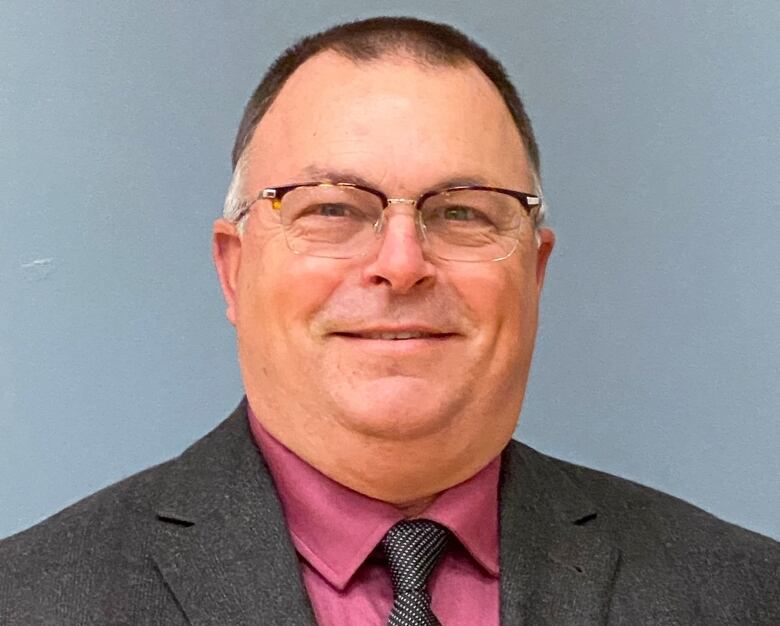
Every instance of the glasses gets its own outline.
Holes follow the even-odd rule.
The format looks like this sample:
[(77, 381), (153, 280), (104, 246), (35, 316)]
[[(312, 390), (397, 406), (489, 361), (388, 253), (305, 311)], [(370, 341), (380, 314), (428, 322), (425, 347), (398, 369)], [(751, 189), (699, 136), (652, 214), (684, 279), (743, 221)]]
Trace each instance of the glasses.
[(349, 183), (312, 182), (293, 185), (266, 188), (237, 215), (236, 222), (245, 216), (257, 200), (269, 199), (273, 210), (278, 212), (288, 246), (295, 254), (338, 259), (353, 258), (370, 254), (380, 240), (386, 219), (385, 210), (392, 204), (410, 204), (416, 209), (414, 219), (423, 248), (431, 254), (444, 260), (472, 262), (501, 260), (510, 256), (518, 246), (523, 231), (532, 229), (541, 218), (542, 201), (539, 196), (513, 190), (484, 186), (458, 186), (426, 192), (416, 199), (389, 198), (381, 192), (366, 186)]

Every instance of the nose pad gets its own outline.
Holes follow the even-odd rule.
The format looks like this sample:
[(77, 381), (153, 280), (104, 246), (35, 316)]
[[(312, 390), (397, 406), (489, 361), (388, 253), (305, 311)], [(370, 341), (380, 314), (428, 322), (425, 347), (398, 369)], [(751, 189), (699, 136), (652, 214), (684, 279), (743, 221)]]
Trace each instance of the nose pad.
[(387, 213), (392, 205), (404, 204), (408, 204), (412, 205), (413, 217), (415, 224), (415, 228), (421, 247), (427, 242), (427, 229), (422, 217), (422, 213), (417, 209), (413, 200), (389, 198), (388, 205), (382, 212), (378, 220), (373, 225), (373, 230), (376, 237), (381, 237), (387, 221)]

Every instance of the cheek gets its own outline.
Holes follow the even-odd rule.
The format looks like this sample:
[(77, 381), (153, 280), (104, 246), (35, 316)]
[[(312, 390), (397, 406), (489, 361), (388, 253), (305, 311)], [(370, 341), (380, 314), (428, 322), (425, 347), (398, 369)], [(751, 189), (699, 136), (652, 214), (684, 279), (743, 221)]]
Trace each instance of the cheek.
[(250, 271), (242, 277), (241, 312), (245, 333), (254, 337), (255, 343), (278, 347), (277, 352), (284, 354), (294, 350), (294, 338), (302, 339), (308, 338), (311, 320), (322, 307), (339, 284), (339, 273), (331, 260), (296, 255), (285, 249), (279, 249), (278, 242), (273, 242), (273, 246), (268, 246), (267, 253), (249, 266)]
[(528, 318), (527, 311), (532, 304), (528, 296), (532, 291), (527, 274), (516, 265), (499, 267), (487, 264), (476, 264), (461, 273), (453, 284), (479, 327), (483, 340), (496, 339), (498, 334), (511, 333), (516, 334)]
[(477, 326), (477, 336), (472, 348), (474, 385), (487, 389), (501, 397), (514, 393), (517, 381), (525, 379), (533, 350), (537, 318), (534, 284), (531, 271), (526, 271), (527, 265), (519, 263), (519, 258), (517, 263), (503, 267), (487, 265), (469, 269), (469, 273), (462, 273), (456, 284), (462, 300), (469, 307), (472, 318)]

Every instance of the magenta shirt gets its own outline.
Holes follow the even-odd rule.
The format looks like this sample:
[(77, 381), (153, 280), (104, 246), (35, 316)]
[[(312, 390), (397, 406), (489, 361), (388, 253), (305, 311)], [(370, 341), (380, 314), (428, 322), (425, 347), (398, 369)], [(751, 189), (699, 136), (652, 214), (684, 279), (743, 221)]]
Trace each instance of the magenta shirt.
[[(390, 504), (360, 494), (326, 477), (273, 438), (260, 424), (249, 408), (250, 426), (255, 440), (269, 466), (280, 498), (288, 529), (300, 558), (302, 578), (320, 626), (385, 626), (394, 600), (390, 577), (377, 546), (389, 528), (405, 516)], [(498, 506), (498, 481), (500, 462), (499, 457), (470, 479), (443, 492), (421, 516), (446, 526), (458, 540), (452, 541), (432, 575), (429, 584), (433, 610), (444, 626), (469, 625), (499, 625)]]

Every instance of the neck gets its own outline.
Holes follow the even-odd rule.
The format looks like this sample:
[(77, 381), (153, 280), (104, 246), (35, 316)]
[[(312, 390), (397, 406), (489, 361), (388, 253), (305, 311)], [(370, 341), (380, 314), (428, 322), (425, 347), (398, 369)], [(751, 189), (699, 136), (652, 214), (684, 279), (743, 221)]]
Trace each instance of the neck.
[(404, 514), (406, 518), (415, 518), (425, 511), (433, 502), (436, 498), (436, 496), (430, 496), (428, 497), (402, 503), (396, 503), (393, 505)]

